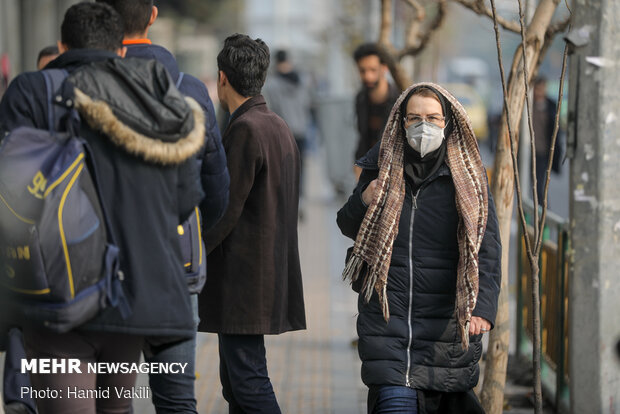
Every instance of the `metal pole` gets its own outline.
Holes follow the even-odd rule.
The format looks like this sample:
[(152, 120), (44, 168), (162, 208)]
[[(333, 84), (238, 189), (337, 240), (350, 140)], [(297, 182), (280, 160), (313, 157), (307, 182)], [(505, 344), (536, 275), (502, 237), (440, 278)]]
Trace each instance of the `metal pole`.
[(571, 238), (572, 252), (569, 286), (569, 342), (570, 387), (571, 409), (572, 413), (620, 413), (620, 359), (616, 351), (620, 335), (620, 280), (617, 273), (620, 266), (620, 187), (618, 183), (620, 144), (618, 133), (620, 126), (620, 72), (617, 67), (620, 60), (620, 32), (616, 23), (620, 20), (620, 8), (617, 0), (580, 0), (573, 3), (573, 35), (585, 39), (585, 46), (577, 47), (571, 58), (570, 133), (574, 151), (571, 167), (571, 199), (570, 212), (572, 232)]

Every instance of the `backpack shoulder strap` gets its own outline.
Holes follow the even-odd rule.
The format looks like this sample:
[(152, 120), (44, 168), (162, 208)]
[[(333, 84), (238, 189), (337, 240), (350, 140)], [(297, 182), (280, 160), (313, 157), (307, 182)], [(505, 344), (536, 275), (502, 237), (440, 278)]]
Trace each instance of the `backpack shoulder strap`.
[(176, 85), (177, 89), (179, 89), (181, 84), (184, 77), (184, 72), (180, 72), (178, 77), (177, 80)]
[(48, 128), (52, 131), (58, 131), (60, 128), (60, 121), (67, 111), (64, 110), (59, 110), (59, 105), (56, 104), (62, 102), (62, 95), (58, 94), (58, 92), (61, 88), (65, 80), (68, 76), (68, 71), (64, 69), (48, 69), (41, 71), (44, 77), (46, 86), (47, 105), (48, 115)]

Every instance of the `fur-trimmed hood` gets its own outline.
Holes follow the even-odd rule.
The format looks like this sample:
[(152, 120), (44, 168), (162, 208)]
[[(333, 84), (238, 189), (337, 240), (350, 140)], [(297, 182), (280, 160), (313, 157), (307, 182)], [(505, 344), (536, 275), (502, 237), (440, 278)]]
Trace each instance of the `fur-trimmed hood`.
[(203, 145), (205, 135), (204, 114), (199, 104), (191, 98), (183, 96), (176, 88), (165, 68), (159, 62), (128, 58), (130, 59), (115, 59), (89, 64), (71, 74), (69, 80), (74, 87), (75, 107), (91, 128), (101, 132), (120, 148), (149, 162), (165, 165), (179, 164), (195, 155)]

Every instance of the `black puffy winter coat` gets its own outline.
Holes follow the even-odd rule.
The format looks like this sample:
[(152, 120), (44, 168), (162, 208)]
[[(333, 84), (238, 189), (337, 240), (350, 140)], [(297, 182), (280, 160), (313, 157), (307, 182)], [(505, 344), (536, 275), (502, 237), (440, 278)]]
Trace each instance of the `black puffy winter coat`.
[[(471, 336), (469, 350), (462, 350), (455, 310), (457, 269), (459, 253), (457, 239), (458, 214), (456, 209), (454, 184), (448, 167), (445, 163), (414, 192), (408, 176), (406, 180), (406, 194), (400, 218), (398, 233), (394, 242), (387, 287), (390, 316), (388, 324), (384, 320), (376, 291), (367, 304), (361, 294), (358, 301), (357, 329), (359, 337), (359, 354), (362, 361), (362, 380), (369, 387), (383, 385), (402, 385), (417, 389), (447, 392), (460, 392), (469, 390), (477, 384), (479, 375), (478, 362), (482, 352), (481, 335)], [(473, 315), (487, 319), (493, 326), (496, 315), (501, 273), (501, 246), (494, 204), (489, 194), (488, 223), (479, 254), (479, 296)], [(361, 199), (362, 190), (378, 175), (378, 145), (356, 164), (364, 169), (357, 187), (345, 205), (338, 213), (337, 222), (344, 235), (354, 240), (367, 210)]]

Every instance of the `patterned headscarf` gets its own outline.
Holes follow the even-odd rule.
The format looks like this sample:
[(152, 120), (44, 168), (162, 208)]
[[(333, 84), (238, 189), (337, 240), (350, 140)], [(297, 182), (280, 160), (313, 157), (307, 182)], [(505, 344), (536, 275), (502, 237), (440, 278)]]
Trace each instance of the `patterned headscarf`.
[(431, 83), (419, 83), (411, 86), (401, 94), (392, 109), (382, 137), (379, 154), (379, 171), (376, 190), (363, 220), (355, 242), (352, 254), (343, 272), (343, 277), (354, 283), (365, 268), (362, 292), (367, 303), (375, 290), (377, 292), (384, 319), (389, 321), (389, 306), (387, 298), (388, 275), (394, 240), (396, 236), (405, 194), (404, 167), (404, 146), (406, 142), (402, 121), (401, 105), (413, 89), (425, 86), (441, 94), (451, 105), (451, 111), (447, 111), (450, 118), (445, 121), (452, 123), (452, 131), (446, 138), (447, 151), (446, 161), (451, 173), (455, 189), (456, 206), (459, 216), (457, 235), (459, 250), (459, 259), (457, 273), (456, 316), (459, 324), (462, 347), (467, 350), (469, 343), (469, 326), (478, 295), (479, 279), (478, 254), (486, 227), (488, 208), (488, 199), (486, 175), (470, 120), (463, 107), (456, 98), (441, 86)]

